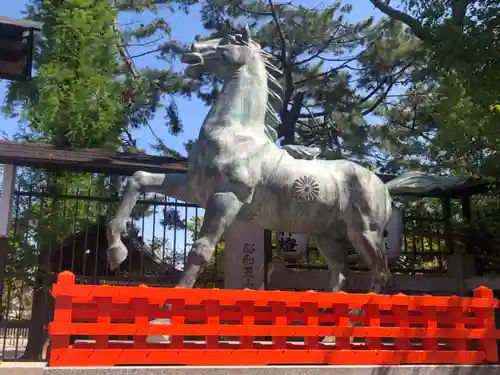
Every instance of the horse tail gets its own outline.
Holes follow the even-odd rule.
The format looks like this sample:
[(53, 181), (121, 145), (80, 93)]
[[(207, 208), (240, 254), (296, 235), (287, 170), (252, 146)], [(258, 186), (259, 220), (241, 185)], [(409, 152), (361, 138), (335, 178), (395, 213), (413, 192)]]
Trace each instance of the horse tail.
[(393, 261), (397, 259), (399, 255), (402, 246), (404, 231), (404, 227), (403, 214), (401, 210), (392, 202), (392, 212), (384, 232), (384, 243), (387, 253), (388, 261)]
[[(386, 183), (385, 185), (389, 194), (391, 195), (411, 192), (415, 193), (428, 191), (440, 186), (440, 180), (435, 176), (431, 176), (419, 171), (411, 171), (403, 174)], [(396, 260), (402, 246), (404, 231), (403, 212), (392, 203), (392, 214), (387, 227), (387, 235), (386, 242), (388, 249), (390, 260)]]

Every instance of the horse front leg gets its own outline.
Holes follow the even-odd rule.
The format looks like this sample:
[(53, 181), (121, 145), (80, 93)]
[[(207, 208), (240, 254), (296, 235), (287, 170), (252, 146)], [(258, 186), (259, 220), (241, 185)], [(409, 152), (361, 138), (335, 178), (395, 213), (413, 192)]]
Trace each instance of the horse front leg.
[(149, 192), (161, 194), (167, 196), (175, 197), (186, 202), (187, 194), (187, 178), (185, 174), (174, 173), (170, 174), (158, 174), (141, 171), (137, 171), (132, 176), (128, 178), (124, 192), (121, 198), (115, 215), (108, 224), (107, 231), (108, 246), (107, 255), (108, 260), (111, 270), (115, 270), (127, 258), (128, 250), (121, 240), (121, 236), (126, 230), (126, 223), (130, 216), (135, 205), (141, 194)]
[[(195, 241), (190, 251), (181, 277), (178, 286), (183, 287), (192, 288), (194, 285), (198, 276), (204, 269), (207, 263), (211, 260), (217, 244), (226, 230), (234, 221), (242, 206), (241, 200), (232, 192), (218, 192), (209, 197), (205, 209), (204, 221), (200, 230), (200, 235), (199, 239)], [(147, 343), (169, 342), (169, 336), (147, 336)], [(152, 324), (171, 324), (170, 319), (156, 319), (149, 322)], [(164, 306), (169, 310), (170, 306)]]
[(222, 236), (227, 229), (234, 221), (242, 206), (242, 202), (238, 198), (233, 192), (219, 192), (212, 195), (207, 202), (203, 224), (200, 233), (199, 239), (195, 241), (188, 255), (186, 263), (178, 285), (182, 287), (191, 288), (195, 285), (196, 280), (212, 257), (216, 247)]

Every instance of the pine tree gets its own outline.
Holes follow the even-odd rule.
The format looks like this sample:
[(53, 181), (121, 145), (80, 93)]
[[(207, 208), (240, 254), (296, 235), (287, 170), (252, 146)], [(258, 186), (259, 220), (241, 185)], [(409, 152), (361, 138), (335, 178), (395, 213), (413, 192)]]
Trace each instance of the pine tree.
[[(364, 163), (372, 158), (373, 151), (369, 141), (370, 125), (366, 118), (384, 101), (402, 75), (397, 69), (407, 70), (404, 59), (391, 55), (383, 59), (385, 70), (381, 67), (377, 44), (388, 24), (387, 19), (373, 25), (372, 17), (357, 23), (347, 21), (352, 6), (337, 2), (329, 6), (309, 8), (288, 3), (280, 4), (269, 1), (235, 1), (231, 2), (212, 0), (205, 2), (202, 12), (205, 27), (216, 36), (229, 29), (237, 29), (246, 23), (253, 27), (256, 41), (274, 56), (284, 73), (282, 83), (285, 89), (285, 107), (280, 114), (281, 121), (279, 135), (283, 139), (281, 144), (297, 143), (318, 146), (325, 150), (321, 157), (332, 158), (347, 157)], [(213, 87), (212, 82), (204, 76), (204, 84)], [(212, 96), (207, 96), (208, 103)]]
[[(172, 66), (172, 61), (181, 54), (185, 46), (181, 43), (171, 38), (171, 29), (166, 16), (178, 12), (187, 13), (192, 5), (198, 4), (198, 0), (115, 0), (117, 8), (120, 13), (135, 13), (140, 21), (138, 27), (129, 26), (122, 30), (115, 20), (114, 27), (115, 32), (120, 35), (119, 49), (124, 77), (124, 101), (127, 106), (127, 116), (129, 128), (124, 134), (125, 144), (132, 149), (137, 149), (137, 144), (132, 135), (133, 130), (142, 127), (148, 127), (156, 142), (151, 145), (157, 152), (166, 156), (181, 157), (180, 153), (168, 147), (149, 125), (149, 121), (157, 114), (159, 109), (165, 109), (165, 125), (170, 135), (179, 135), (183, 130), (183, 126), (176, 102), (176, 96), (190, 96), (197, 90), (197, 83), (182, 73), (174, 70)], [(138, 68), (134, 60), (144, 56), (154, 56), (164, 63), (162, 69)], [(154, 14), (153, 20), (143, 20), (141, 14)]]

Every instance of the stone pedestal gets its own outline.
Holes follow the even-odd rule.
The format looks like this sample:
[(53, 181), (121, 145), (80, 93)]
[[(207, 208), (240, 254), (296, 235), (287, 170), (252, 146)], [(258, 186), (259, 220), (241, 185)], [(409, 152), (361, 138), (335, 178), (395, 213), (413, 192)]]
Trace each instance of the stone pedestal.
[(264, 240), (264, 231), (261, 227), (248, 223), (239, 221), (235, 221), (227, 231), (225, 235), (224, 268), (224, 289), (265, 289), (265, 269)]
[(469, 278), (477, 276), (476, 273), (475, 260), (475, 256), (471, 254), (452, 254), (447, 257), (447, 274), (457, 279), (457, 294), (461, 296), (465, 296), (468, 292), (465, 281), (468, 277)]

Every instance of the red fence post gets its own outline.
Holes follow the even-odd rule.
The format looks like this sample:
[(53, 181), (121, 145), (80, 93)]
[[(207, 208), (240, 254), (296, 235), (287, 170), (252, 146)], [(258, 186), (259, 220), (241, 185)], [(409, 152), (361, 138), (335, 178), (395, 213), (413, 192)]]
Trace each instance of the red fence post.
[[(397, 305), (392, 307), (393, 314), (396, 320), (396, 325), (404, 329), (410, 327), (409, 320), (409, 313), (408, 306), (404, 305)], [(395, 342), (394, 344), (396, 350), (410, 350), (412, 346), (410, 340), (407, 338), (394, 337)], [(402, 294), (398, 294), (398, 296), (403, 296)]]
[[(149, 322), (149, 302), (147, 298), (132, 298), (130, 301), (135, 313), (134, 324), (139, 327), (147, 325)], [(134, 335), (134, 348), (146, 348), (146, 344), (147, 336), (141, 335)], [(145, 285), (140, 285), (141, 288), (149, 288)]]
[[(280, 326), (280, 327), (288, 325), (287, 318), (287, 307), (285, 302), (273, 302), (269, 305), (272, 305), (273, 323), (276, 326)], [(286, 349), (286, 335), (278, 334), (272, 337), (273, 345), (273, 349)]]
[[(185, 301), (183, 300), (178, 299), (170, 301), (171, 307), (171, 313), (172, 315), (171, 320), (171, 324), (174, 325), (184, 324), (185, 320)], [(177, 349), (181, 349), (184, 345), (184, 336), (180, 335), (175, 335), (170, 337), (171, 347)]]
[[(319, 326), (319, 318), (318, 303), (306, 303), (302, 305), (304, 310), (305, 322), (304, 320), (305, 325), (313, 327), (315, 326)], [(304, 336), (304, 341), (306, 348), (311, 349), (317, 349), (319, 342), (319, 336)]]
[[(254, 326), (255, 322), (255, 309), (253, 301), (243, 301), (238, 304), (240, 305), (241, 319), (240, 321), (242, 325), (247, 326)], [(240, 344), (241, 349), (253, 349), (254, 345), (254, 336), (239, 336)]]
[[(380, 306), (374, 303), (363, 306), (363, 310), (366, 315), (366, 319), (367, 325), (371, 328), (376, 328), (381, 327), (380, 312), (379, 307)], [(381, 340), (379, 337), (366, 337), (366, 345), (368, 350), (380, 350)]]
[[(432, 306), (425, 306), (422, 310), (422, 314), (425, 319), (425, 327), (429, 330), (434, 330), (438, 328), (438, 324), (436, 312), (436, 307)], [(438, 350), (438, 338), (426, 338), (422, 341), (424, 341), (424, 350), (428, 351), (433, 352)], [(425, 295), (424, 298), (428, 298), (431, 296)]]
[[(340, 328), (345, 328), (343, 329), (350, 328), (349, 304), (342, 303), (340, 304), (332, 306), (333, 310), (333, 314), (335, 315), (336, 319), (336, 325)], [(342, 335), (336, 337), (335, 344), (336, 348), (341, 349), (350, 349), (350, 337), (346, 336), (342, 334)]]
[[(450, 310), (450, 315), (453, 320), (453, 324), (454, 328), (458, 330), (462, 330), (466, 328), (465, 321), (464, 322), (465, 314), (464, 309), (460, 307), (451, 307)], [(453, 345), (455, 350), (462, 351), (467, 351), (467, 340), (463, 338), (457, 338), (452, 340)]]
[(70, 335), (66, 334), (60, 335), (52, 335), (51, 332), (53, 325), (61, 323), (71, 323), (72, 319), (72, 315), (73, 299), (70, 292), (71, 288), (75, 286), (75, 277), (73, 273), (66, 271), (58, 274), (56, 283), (59, 288), (68, 288), (68, 296), (55, 296), (54, 322), (49, 324), (49, 333), (51, 336), (51, 345), (49, 359), (51, 363), (56, 363), (57, 361), (64, 351), (68, 349), (70, 342)]
[[(494, 333), (496, 332), (494, 308), (493, 307), (489, 308), (485, 308), (477, 309), (476, 312), (477, 317), (481, 319), (482, 328), (486, 329), (490, 335), (492, 334), (490, 338), (484, 338), (479, 340), (479, 344), (480, 348), (484, 351), (486, 356), (486, 360), (491, 363), (498, 362), (497, 342)], [(494, 299), (493, 291), (491, 289), (484, 287), (480, 287), (474, 290), (474, 298), (482, 298), (489, 299), (493, 301)]]
[[(204, 302), (205, 308), (206, 320), (206, 324), (210, 326), (215, 326), (217, 329), (221, 321), (219, 321), (220, 311), (219, 301), (215, 300), (209, 300)], [(212, 349), (217, 349), (219, 345), (219, 335), (207, 335), (206, 340), (207, 348)]]
[(109, 342), (109, 335), (106, 335), (107, 329), (111, 323), (111, 322), (112, 297), (99, 297), (95, 299), (97, 306), (98, 315), (97, 319), (97, 323), (102, 324), (103, 328), (102, 335), (96, 336), (96, 348), (101, 349), (107, 349)]

